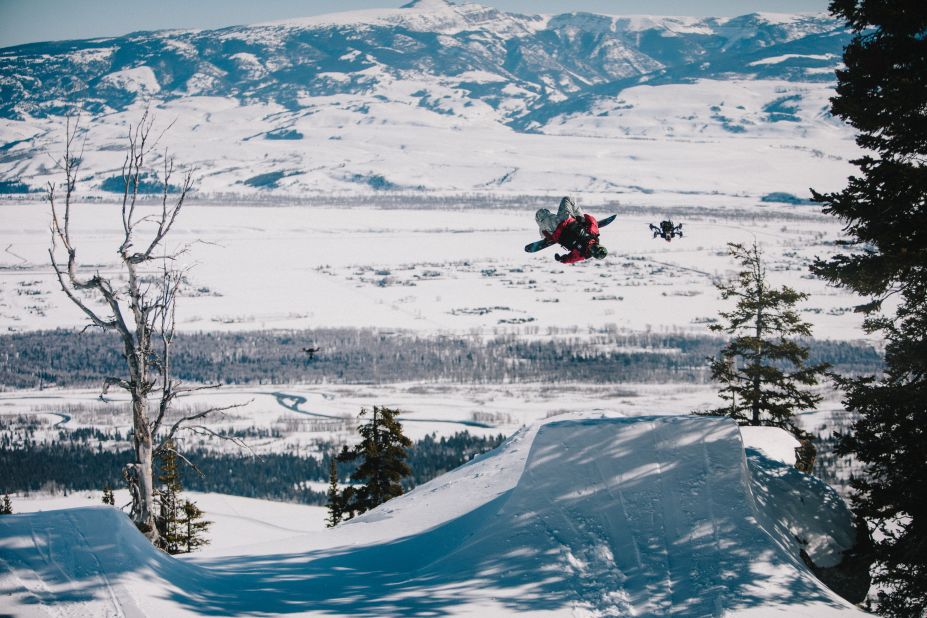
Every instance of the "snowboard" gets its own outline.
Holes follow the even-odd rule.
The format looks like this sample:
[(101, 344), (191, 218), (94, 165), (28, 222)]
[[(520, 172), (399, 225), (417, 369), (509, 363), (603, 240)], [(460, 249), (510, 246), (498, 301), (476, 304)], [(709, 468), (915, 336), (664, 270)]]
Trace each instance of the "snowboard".
[[(525, 246), (525, 252), (533, 253), (544, 249), (556, 243), (547, 239), (541, 239)], [(617, 213), (598, 221), (598, 227), (601, 228), (606, 226), (616, 219)]]

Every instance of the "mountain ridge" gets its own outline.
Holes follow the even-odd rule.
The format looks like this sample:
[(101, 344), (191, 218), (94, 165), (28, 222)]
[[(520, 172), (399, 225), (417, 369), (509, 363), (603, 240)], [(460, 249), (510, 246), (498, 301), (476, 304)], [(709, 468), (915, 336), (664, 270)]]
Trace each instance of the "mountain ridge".
[[(0, 193), (36, 191), (54, 177), (43, 158), (59, 144), (66, 115), (83, 114), (93, 156), (83, 191), (105, 191), (119, 171), (122, 130), (148, 107), (178, 121), (171, 141), (182, 160), (208, 171), (199, 187), (206, 193), (227, 195), (405, 191), (506, 191), (531, 194), (568, 191), (623, 193), (627, 188), (690, 194), (764, 195), (776, 192), (806, 195), (812, 168), (759, 151), (743, 137), (780, 140), (775, 149), (803, 149), (828, 178), (846, 178), (846, 161), (855, 154), (848, 129), (830, 117), (828, 102), (848, 31), (836, 20), (822, 15), (752, 14), (727, 18), (612, 16), (576, 12), (545, 16), (508, 13), (477, 4), (453, 4), (437, 0), (396, 9), (375, 9), (215, 30), (170, 30), (101, 39), (44, 43), (0, 49)], [(664, 177), (665, 160), (677, 155), (626, 140), (728, 142), (716, 154), (685, 146), (685, 165), (693, 169), (685, 179)], [(754, 176), (719, 181), (711, 176), (734, 149), (734, 162), (754, 160)], [(585, 153), (602, 151), (584, 140), (609, 138), (619, 152), (591, 161)], [(652, 160), (648, 169), (629, 173), (608, 160)], [(785, 173), (758, 175), (778, 159)]]
[[(411, 71), (449, 78), (473, 70), (490, 71), (532, 93), (524, 98), (527, 113), (567, 96), (627, 80), (653, 79), (670, 73), (673, 80), (711, 76), (721, 72), (795, 78), (794, 62), (758, 67), (748, 65), (770, 49), (804, 40), (809, 51), (832, 53), (839, 50), (838, 41), (819, 39), (840, 31), (834, 20), (820, 16), (751, 14), (730, 18), (673, 18), (610, 16), (579, 12), (544, 17), (519, 15), (476, 4), (453, 5), (443, 0), (430, 0), (396, 9), (358, 11), (213, 30), (168, 30), (101, 39), (38, 43), (1, 49), (0, 116), (11, 119), (52, 115), (81, 106), (92, 114), (122, 110), (138, 97), (129, 85), (114, 85), (108, 75), (147, 66), (158, 86), (144, 90), (171, 97), (207, 95), (278, 102), (292, 109), (295, 88), (314, 95), (353, 90), (350, 83), (335, 89), (325, 74), (342, 73), (355, 77), (354, 89), (370, 85), (358, 75), (375, 67), (399, 77)], [(810, 62), (813, 67), (833, 66), (835, 62)], [(801, 73), (802, 79), (815, 81), (823, 78)], [(507, 114), (506, 121), (513, 122), (520, 114)]]

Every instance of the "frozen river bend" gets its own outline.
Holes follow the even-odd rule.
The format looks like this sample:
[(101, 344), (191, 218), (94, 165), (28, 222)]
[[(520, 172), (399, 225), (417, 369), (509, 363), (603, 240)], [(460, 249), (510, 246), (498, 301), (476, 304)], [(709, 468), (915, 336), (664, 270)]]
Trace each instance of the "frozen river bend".
[(739, 428), (729, 420), (687, 417), (581, 418), (549, 421), (523, 429), (497, 450), (335, 529), (178, 560), (152, 549), (122, 515), (106, 506), (0, 517), (0, 593), (4, 611), (20, 615), (240, 615), (299, 614), (323, 616), (627, 616), (638, 615), (715, 616), (821, 616), (858, 613), (814, 577), (798, 555), (801, 548), (821, 567), (835, 564), (852, 539), (849, 511), (840, 499), (822, 483), (743, 445)]

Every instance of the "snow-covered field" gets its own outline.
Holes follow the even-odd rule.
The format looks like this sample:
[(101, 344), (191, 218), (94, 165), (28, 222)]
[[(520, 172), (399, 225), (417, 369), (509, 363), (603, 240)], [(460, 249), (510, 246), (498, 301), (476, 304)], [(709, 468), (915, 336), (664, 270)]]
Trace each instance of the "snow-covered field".
[[(317, 530), (317, 511), (286, 507), (268, 517), (266, 504), (206, 495), (196, 496), (216, 513), (217, 535), (212, 549), (176, 560), (152, 549), (124, 516), (105, 506), (0, 517), (0, 587), (4, 592), (3, 611), (25, 616), (68, 615), (259, 615), (282, 614), (329, 616), (628, 616), (633, 615), (824, 616), (860, 613), (816, 581), (798, 555), (803, 548), (818, 565), (834, 565), (852, 540), (850, 511), (825, 485), (755, 451), (745, 451), (736, 425), (728, 420), (668, 416), (624, 418), (589, 413), (531, 425), (491, 453), (332, 530)], [(43, 500), (23, 501), (26, 510), (42, 509)], [(263, 510), (260, 528), (247, 520)], [(89, 500), (77, 494), (70, 503)]]
[[(810, 276), (807, 268), (814, 257), (831, 255), (841, 231), (838, 223), (809, 206), (761, 205), (752, 200), (724, 199), (693, 202), (698, 208), (680, 211), (655, 205), (626, 207), (619, 203), (594, 203), (578, 198), (593, 215), (618, 214), (618, 219), (602, 231), (602, 242), (611, 252), (606, 259), (565, 267), (553, 261), (554, 247), (535, 254), (524, 253), (523, 246), (539, 237), (531, 209), (504, 208), (462, 209), (427, 209), (330, 208), (323, 199), (311, 206), (191, 206), (180, 215), (170, 246), (190, 245), (182, 264), (191, 267), (188, 297), (180, 300), (178, 318), (181, 330), (202, 331), (354, 327), (413, 330), (420, 332), (549, 334), (552, 329), (616, 328), (637, 331), (705, 333), (722, 305), (712, 282), (737, 268), (726, 253), (727, 242), (751, 243), (756, 238), (765, 252), (772, 283), (787, 284), (812, 295), (800, 308), (819, 338), (864, 339), (859, 317), (850, 310), (859, 300)], [(61, 292), (48, 264), (49, 210), (46, 203), (0, 204), (0, 329), (6, 332), (84, 326), (82, 315)], [(80, 203), (72, 218), (79, 262), (86, 271), (117, 275), (115, 250), (121, 230), (118, 209), (114, 204)], [(669, 243), (652, 238), (647, 225), (674, 211), (673, 220), (684, 224), (685, 237)], [(548, 201), (554, 211), (560, 196)]]

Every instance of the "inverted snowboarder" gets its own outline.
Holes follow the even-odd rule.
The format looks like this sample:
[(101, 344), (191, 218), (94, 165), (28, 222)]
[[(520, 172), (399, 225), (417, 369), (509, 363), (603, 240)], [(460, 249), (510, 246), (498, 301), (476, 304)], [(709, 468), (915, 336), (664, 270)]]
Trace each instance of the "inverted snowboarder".
[(534, 252), (557, 243), (567, 250), (566, 254), (555, 254), (554, 259), (560, 263), (569, 264), (592, 258), (601, 259), (607, 256), (607, 249), (599, 243), (599, 229), (614, 220), (615, 214), (599, 222), (592, 216), (583, 212), (570, 197), (564, 197), (561, 201), (556, 216), (545, 208), (539, 209), (535, 216), (542, 239), (526, 246), (525, 251)]
[(653, 238), (661, 237), (668, 242), (677, 236), (681, 238), (683, 237), (682, 224), (675, 225), (669, 220), (663, 220), (658, 227), (652, 224), (648, 225), (653, 232)]

